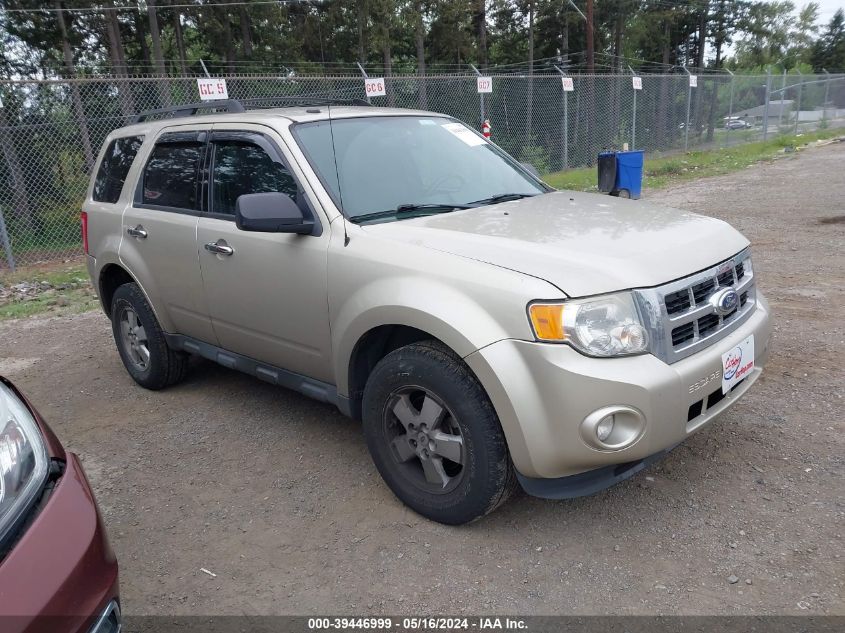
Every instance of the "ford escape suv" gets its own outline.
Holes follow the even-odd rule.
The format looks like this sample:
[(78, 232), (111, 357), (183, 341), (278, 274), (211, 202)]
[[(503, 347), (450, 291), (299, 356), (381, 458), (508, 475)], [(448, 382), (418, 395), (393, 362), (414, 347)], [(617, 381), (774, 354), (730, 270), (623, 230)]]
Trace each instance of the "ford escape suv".
[(731, 407), (761, 374), (770, 334), (769, 308), (758, 288), (746, 238), (720, 220), (611, 197), (551, 189), (495, 145), (453, 118), (429, 112), (328, 104), (247, 111), (239, 102), (222, 102), (148, 113), (107, 136), (82, 210), (83, 236), (90, 275), (112, 324), (117, 349), (130, 376), (143, 387), (160, 390), (181, 380), (191, 353), (336, 405), (343, 413), (362, 421), (367, 446), (383, 479), (399, 499), (424, 516), (445, 523), (463, 524), (496, 509), (518, 483), (529, 493), (549, 499), (591, 494), (636, 473)]

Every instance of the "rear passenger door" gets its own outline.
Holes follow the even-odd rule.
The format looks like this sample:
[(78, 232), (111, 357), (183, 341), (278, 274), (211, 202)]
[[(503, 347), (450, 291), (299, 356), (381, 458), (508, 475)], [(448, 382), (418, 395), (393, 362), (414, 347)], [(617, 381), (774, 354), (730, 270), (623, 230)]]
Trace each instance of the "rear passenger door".
[(137, 279), (151, 303), (165, 332), (187, 335), (211, 343), (216, 342), (205, 300), (199, 266), (196, 241), (197, 220), (200, 214), (202, 186), (199, 179), (207, 148), (210, 125), (164, 128), (146, 156), (132, 202), (123, 215), (123, 238), (120, 248), (120, 258)]
[[(333, 383), (330, 359), (330, 336), (327, 300), (327, 274), (328, 224), (308, 202), (309, 193), (297, 179), (290, 162), (283, 153), (281, 140), (271, 129), (260, 126), (215, 124), (211, 139), (207, 177), (209, 181), (207, 208), (198, 225), (197, 238), (202, 277), (214, 329), (221, 346), (230, 351), (319, 380)], [(318, 228), (313, 235), (249, 232), (239, 230), (234, 222), (235, 202), (240, 195), (273, 191), (285, 193), (313, 214)], [(216, 252), (215, 245), (225, 246), (227, 254)]]

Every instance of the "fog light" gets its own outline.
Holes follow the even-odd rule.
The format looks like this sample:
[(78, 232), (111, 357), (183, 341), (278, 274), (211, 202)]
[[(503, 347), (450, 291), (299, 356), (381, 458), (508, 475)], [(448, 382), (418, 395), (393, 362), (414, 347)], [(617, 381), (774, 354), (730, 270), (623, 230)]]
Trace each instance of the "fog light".
[(596, 435), (599, 440), (603, 442), (611, 435), (614, 427), (614, 415), (610, 415), (603, 418), (596, 426)]
[(627, 449), (636, 443), (645, 434), (646, 420), (642, 412), (633, 407), (625, 405), (611, 405), (597, 410), (588, 415), (580, 424), (580, 435), (585, 444), (591, 448), (603, 452), (612, 452)]

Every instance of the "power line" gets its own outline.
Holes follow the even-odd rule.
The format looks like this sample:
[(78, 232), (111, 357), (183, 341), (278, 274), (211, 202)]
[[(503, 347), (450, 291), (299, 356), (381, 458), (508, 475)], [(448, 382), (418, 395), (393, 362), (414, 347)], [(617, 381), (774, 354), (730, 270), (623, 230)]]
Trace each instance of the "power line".
[(66, 7), (48, 7), (31, 9), (17, 8), (0, 8), (0, 13), (75, 13), (117, 11), (133, 11), (181, 8), (203, 9), (232, 6), (280, 5), (291, 4), (320, 5), (324, 0), (255, 0), (251, 1), (239, 0), (230, 0), (225, 2), (216, 2), (212, 4), (180, 4), (156, 5), (142, 4), (117, 6)]

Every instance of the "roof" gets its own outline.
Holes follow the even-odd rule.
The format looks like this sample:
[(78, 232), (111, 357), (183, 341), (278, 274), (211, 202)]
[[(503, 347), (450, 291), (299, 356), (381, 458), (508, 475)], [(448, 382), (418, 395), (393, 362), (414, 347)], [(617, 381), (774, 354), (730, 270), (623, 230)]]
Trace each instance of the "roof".
[(201, 114), (191, 116), (171, 117), (140, 122), (117, 129), (111, 133), (110, 137), (131, 134), (152, 134), (163, 128), (177, 125), (183, 126), (238, 122), (246, 123), (267, 124), (273, 120), (284, 119), (294, 123), (309, 122), (332, 119), (333, 120), (351, 118), (387, 116), (411, 116), (444, 117), (448, 115), (426, 111), (400, 108), (388, 108), (364, 106), (299, 106), (248, 110), (244, 112)]
[[(790, 112), (793, 102), (792, 100), (779, 100), (775, 101), (769, 101), (768, 117), (779, 117), (783, 113)], [(764, 104), (759, 106), (741, 111), (733, 113), (733, 117), (739, 118), (750, 117), (762, 117), (766, 115), (766, 105)]]

